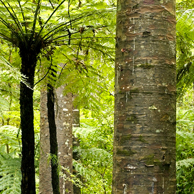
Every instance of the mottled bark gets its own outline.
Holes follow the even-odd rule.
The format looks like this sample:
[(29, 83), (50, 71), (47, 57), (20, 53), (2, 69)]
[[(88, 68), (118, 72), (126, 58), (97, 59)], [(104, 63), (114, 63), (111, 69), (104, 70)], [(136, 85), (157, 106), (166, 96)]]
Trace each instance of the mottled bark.
[(35, 145), (34, 136), (34, 126), (33, 122), (34, 118), (33, 107), (33, 96), (34, 76), (37, 58), (36, 60), (37, 54), (32, 50), (28, 51), (27, 49), (25, 53), (24, 52), (24, 51), (21, 47), (20, 51), (20, 55), (22, 60), (21, 71), (20, 69), (21, 73), (25, 76), (25, 85), (23, 81), (20, 84), (20, 115), (21, 121), (22, 143), (22, 157), (21, 168), (22, 174), (21, 193), (24, 194), (34, 194), (36, 193), (35, 184), (35, 176), (34, 155), (35, 157), (34, 148), (34, 143)]
[(55, 100), (54, 93), (54, 88), (49, 84), (48, 83), (47, 96), (47, 101), (48, 119), (49, 124), (50, 140), (50, 146), (51, 164), (51, 172), (52, 182), (53, 194), (60, 194), (59, 181), (59, 167), (58, 156), (58, 152), (57, 133), (57, 129), (55, 119), (54, 98)]
[(50, 154), (50, 137), (48, 120), (47, 111), (47, 91), (43, 89), (41, 90), (40, 107), (40, 151), (39, 170), (39, 193), (42, 194), (53, 194), (52, 186), (51, 181), (51, 166), (49, 158)]
[(73, 194), (73, 185), (71, 181), (70, 180), (71, 178), (70, 173), (72, 173), (72, 94), (68, 94), (64, 97), (63, 92), (65, 88), (63, 85), (56, 90), (56, 115), (57, 133), (58, 147), (59, 145), (58, 153), (59, 161), (62, 169), (61, 170), (63, 175), (60, 178), (60, 190), (61, 194)]
[[(80, 127), (80, 113), (79, 109), (78, 109), (74, 107), (73, 110), (73, 127)], [(80, 156), (77, 150), (77, 148), (79, 145), (79, 139), (74, 137), (73, 135), (73, 159), (75, 160), (79, 160), (80, 158)], [(81, 188), (78, 186), (74, 184), (73, 187), (73, 193), (76, 194), (81, 194)], [(73, 169), (73, 174), (77, 177), (75, 178), (81, 179), (81, 176), (76, 172), (74, 168)]]
[(116, 73), (115, 84), (115, 120), (113, 172), (113, 183), (112, 194), (145, 194), (149, 193), (156, 194), (160, 194), (167, 193), (172, 194), (176, 192), (175, 145), (175, 104), (175, 94), (176, 88), (175, 79), (176, 69), (175, 48), (175, 4), (174, 0), (159, 1), (147, 0), (142, 0), (138, 1), (134, 0), (118, 0), (116, 46), (116, 56), (115, 69)]
[(80, 127), (80, 113), (79, 109), (78, 109), (75, 107), (73, 107), (73, 127)]

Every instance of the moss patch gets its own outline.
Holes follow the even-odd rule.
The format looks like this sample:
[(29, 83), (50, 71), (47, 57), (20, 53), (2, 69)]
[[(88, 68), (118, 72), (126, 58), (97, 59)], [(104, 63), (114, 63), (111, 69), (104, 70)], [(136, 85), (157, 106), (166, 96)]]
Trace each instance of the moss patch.
[(126, 118), (126, 121), (130, 121), (130, 122), (135, 124), (138, 123), (138, 120), (135, 114), (131, 114), (130, 116)]
[(138, 139), (140, 141), (144, 143), (148, 143), (143, 137), (141, 134)]
[(126, 92), (120, 91), (119, 90), (118, 94), (124, 94)]
[(131, 134), (123, 136), (122, 136), (120, 140), (121, 145), (130, 140), (131, 138)]
[(151, 165), (154, 164), (154, 154), (152, 154), (147, 156), (146, 156), (145, 160), (147, 165)]
[(145, 69), (150, 69), (155, 67), (155, 66), (148, 63), (144, 63), (146, 64), (139, 64), (136, 66), (134, 67), (139, 68), (139, 67)]
[(132, 88), (130, 91), (130, 93), (139, 93), (139, 89), (137, 88)]
[(154, 163), (154, 154), (150, 154), (152, 155), (148, 155), (140, 158), (139, 161), (145, 161), (145, 164), (148, 165), (153, 165)]
[(117, 155), (126, 156), (130, 156), (136, 153), (137, 152), (132, 151), (129, 147), (126, 151), (126, 149), (121, 150), (117, 150)]

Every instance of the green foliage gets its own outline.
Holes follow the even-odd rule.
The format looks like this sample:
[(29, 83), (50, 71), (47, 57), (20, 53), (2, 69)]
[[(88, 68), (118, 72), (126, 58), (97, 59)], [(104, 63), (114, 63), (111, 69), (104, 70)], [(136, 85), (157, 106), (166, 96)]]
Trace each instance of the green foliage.
[(20, 189), (21, 179), (21, 171), (19, 170), (21, 165), (21, 159), (19, 158), (14, 158), (10, 155), (1, 151), (0, 154), (0, 178), (0, 193), (3, 194), (19, 194), (21, 193)]
[(194, 158), (187, 158), (189, 159), (182, 160), (177, 162), (176, 169), (177, 167), (177, 189), (176, 193), (179, 194), (190, 194), (194, 192), (194, 186), (193, 182), (194, 172)]
[(21, 152), (20, 147), (20, 141), (19, 129), (15, 127), (11, 126), (4, 126), (0, 128), (0, 143), (1, 141), (0, 148), (0, 193), (3, 194), (20, 194), (21, 174), (20, 168), (21, 164), (20, 153)]
[[(38, 49), (42, 49), (40, 59), (44, 57), (49, 60), (52, 66), (47, 66), (48, 70), (47, 74), (49, 78), (52, 78), (52, 71), (50, 71), (54, 64), (55, 68), (60, 63), (71, 63), (71, 69), (72, 66), (80, 71), (85, 70), (88, 65), (85, 63), (88, 53), (95, 49), (96, 56), (100, 57), (103, 55), (111, 56), (113, 52), (112, 46), (110, 50), (110, 44), (114, 43), (114, 35), (113, 31), (115, 22), (115, 6), (109, 4), (102, 1), (97, 1), (93, 2), (89, 1), (64, 1), (56, 2), (50, 1), (46, 3), (46, 1), (36, 1), (38, 2), (30, 1), (23, 2), (21, 1), (5, 2), (1, 0), (0, 25), (1, 30), (0, 37), (7, 42), (11, 42), (12, 45), (20, 48), (20, 56), (33, 45), (34, 50), (37, 50), (37, 56), (39, 53)], [(56, 53), (58, 60), (53, 61), (52, 56), (58, 46), (63, 56), (62, 58)]]
[[(115, 8), (114, 4), (102, 1), (72, 1), (71, 4), (67, 1), (35, 1), (6, 1), (0, 0), (0, 22), (0, 36), (3, 45), (1, 48), (2, 55), (15, 67), (19, 68), (21, 62), (16, 54), (19, 49), (15, 49), (15, 53), (11, 48), (20, 47), (20, 57), (21, 55), (21, 48), (30, 48), (32, 43), (35, 47), (38, 45), (42, 47), (41, 53), (38, 58), (39, 60), (36, 71), (36, 90), (39, 86), (38, 83), (47, 76), (48, 82), (57, 87), (62, 84), (66, 84), (66, 92), (71, 92), (78, 95), (76, 104), (85, 108), (85, 113), (89, 111), (91, 116), (102, 121), (101, 117), (107, 114), (106, 120), (101, 123), (95, 123), (87, 128), (94, 128), (88, 137), (83, 137), (83, 146), (79, 149), (81, 154), (83, 153), (83, 158), (81, 163), (86, 171), (88, 170), (89, 182), (83, 184), (87, 185), (85, 193), (92, 193), (99, 189), (110, 191), (111, 179), (111, 172), (112, 161), (111, 157), (112, 151), (111, 143), (112, 139), (112, 120), (108, 121), (113, 108), (112, 96), (114, 84), (113, 82), (114, 78), (113, 66), (114, 50)], [(8, 92), (3, 94), (6, 100), (2, 102), (3, 119), (10, 122), (1, 124), (15, 124), (13, 117), (10, 114), (19, 118), (18, 104), (18, 84), (21, 75), (9, 64), (2, 59), (2, 63), (4, 63), (5, 67), (2, 72), (6, 84), (1, 87)], [(10, 141), (10, 134), (6, 137), (2, 137), (6, 144), (7, 143), (10, 149), (14, 149), (15, 142)], [(39, 111), (35, 110), (35, 132), (39, 132), (39, 118), (38, 120)], [(39, 93), (34, 89), (35, 109), (39, 109)], [(91, 138), (95, 142), (94, 147), (89, 150), (90, 144), (84, 146), (85, 140)], [(55, 73), (55, 76), (59, 78), (55, 83), (52, 69), (60, 74)], [(63, 63), (64, 67), (57, 67), (58, 63)], [(36, 167), (38, 164), (38, 157), (35, 157)], [(11, 92), (16, 96), (15, 101), (12, 97)], [(93, 158), (89, 154), (94, 151)], [(91, 178), (90, 173), (93, 174), (94, 181)], [(36, 136), (36, 143), (38, 141), (39, 136)], [(101, 106), (106, 102), (108, 106)], [(19, 126), (19, 120), (17, 120), (17, 126)], [(95, 187), (93, 192), (92, 184)], [(37, 153), (39, 147), (37, 143)], [(85, 163), (84, 158), (88, 158)], [(97, 186), (93, 183), (98, 182)], [(89, 109), (93, 110), (92, 114)], [(39, 74), (40, 72), (44, 75)]]
[(194, 60), (193, 54), (194, 50), (194, 41), (193, 43), (194, 37), (194, 30), (193, 26), (194, 18), (194, 14), (193, 3), (189, 1), (178, 1), (177, 4), (177, 12), (176, 10), (177, 16), (176, 35), (177, 39), (176, 40), (177, 46), (176, 51), (177, 49), (177, 96), (180, 97), (184, 94), (187, 89), (194, 81), (193, 76), (194, 72), (194, 68), (193, 64)]
[(57, 64), (62, 63), (60, 69), (60, 74), (58, 74), (58, 78), (55, 86), (58, 87), (63, 84), (65, 84), (65, 94), (71, 92), (77, 96), (75, 103), (77, 106), (87, 108), (93, 110), (98, 109), (100, 100), (102, 93), (109, 93), (109, 81), (113, 86), (114, 72), (113, 68), (114, 62), (114, 46), (115, 42), (114, 38), (115, 24), (115, 7), (109, 4), (103, 3), (103, 1), (97, 1), (93, 2), (82, 2), (82, 6), (78, 7), (72, 3), (69, 8), (69, 12), (65, 12), (61, 13), (62, 19), (70, 17), (74, 22), (74, 18), (79, 18), (79, 22), (71, 23), (71, 29), (79, 31), (80, 32), (70, 39), (69, 37), (65, 38), (68, 43), (59, 48), (55, 48), (55, 52), (53, 56), (53, 63)]
[(194, 116), (193, 99), (193, 95), (194, 93), (192, 88), (183, 96), (182, 101), (179, 101), (177, 109), (177, 139), (176, 137), (177, 143), (176, 150), (177, 162), (176, 167), (177, 165), (177, 194), (189, 194), (194, 192), (193, 187), (194, 189), (193, 177), (194, 179), (194, 132), (193, 134), (194, 128)]
[[(77, 17), (77, 15), (82, 14), (86, 15), (91, 13), (93, 14), (80, 20), (81, 24), (74, 28), (80, 29), (81, 38), (71, 39), (71, 44), (61, 49), (56, 48), (53, 62), (56, 61), (55, 56), (63, 58), (62, 63), (61, 71), (55, 87), (65, 84), (65, 94), (70, 92), (76, 95), (77, 97), (75, 101), (76, 106), (80, 107), (82, 111), (81, 128), (75, 128), (75, 135), (80, 141), (80, 146), (73, 150), (79, 152), (80, 159), (73, 162), (75, 169), (78, 173), (78, 177), (73, 177), (73, 181), (78, 185), (82, 187), (82, 193), (111, 193), (112, 173), (112, 145), (113, 123), (113, 101), (114, 79), (114, 46), (115, 42), (114, 38), (115, 20), (115, 7), (100, 2), (89, 2), (83, 5), (79, 10), (72, 7), (71, 18)], [(79, 178), (81, 175), (81, 181)]]
[[(19, 111), (4, 111), (3, 115), (4, 119), (9, 118), (9, 123), (12, 124), (12, 125), (5, 125), (1, 127), (0, 128), (0, 193), (2, 194), (9, 193), (18, 194), (16, 193), (21, 193), (20, 191), (21, 177), (21, 173), (19, 169), (21, 169), (21, 138), (20, 129), (16, 127), (12, 126), (15, 125), (19, 125), (20, 121), (19, 116)], [(35, 130), (36, 150), (35, 148), (36, 155), (35, 160), (36, 172), (38, 172), (39, 160), (38, 161), (39, 155), (39, 111), (35, 111), (35, 117), (34, 121), (35, 125)], [(38, 183), (37, 181), (37, 185), (38, 187)]]
[[(6, 120), (9, 118), (4, 118), (4, 115), (5, 111), (12, 111), (17, 107), (13, 107), (13, 103), (17, 101), (18, 101), (19, 96), (18, 87), (20, 79), (20, 74), (17, 68), (11, 66), (11, 64), (2, 56), (0, 56), (0, 65), (1, 63), (0, 72), (1, 81), (0, 84), (0, 114), (2, 118), (2, 120)], [(7, 113), (10, 114), (11, 114), (11, 112)], [(11, 108), (12, 106), (12, 110)]]
[(1, 127), (0, 128), (0, 135), (1, 145), (6, 145), (7, 149), (7, 152), (10, 153), (15, 153), (16, 155), (20, 154), (21, 149), (20, 146), (21, 141), (20, 138), (20, 132), (18, 128), (11, 126), (6, 125)]
[[(21, 170), (20, 172), (21, 166), (21, 138), (20, 129), (10, 125), (5, 125), (1, 127), (0, 128), (0, 194), (19, 194), (21, 193), (20, 189), (21, 181)], [(39, 162), (38, 160), (39, 156), (39, 134), (38, 136), (36, 132), (36, 150), (35, 148), (36, 155), (35, 160), (36, 172), (38, 172)], [(11, 123), (13, 119), (11, 117), (10, 122)], [(38, 182), (37, 183), (37, 188), (38, 186)], [(38, 176), (37, 179), (38, 180)]]
[(82, 193), (86, 194), (89, 193), (111, 193), (112, 175), (112, 166), (113, 134), (113, 114), (110, 112), (113, 108), (113, 106), (109, 106), (112, 107), (106, 112), (102, 110), (97, 113), (100, 115), (92, 114), (92, 111), (83, 110), (83, 115), (81, 121), (81, 128), (74, 128), (74, 133), (76, 137), (80, 140), (80, 144), (74, 151), (78, 152), (80, 157), (79, 160), (74, 160), (73, 164), (77, 172), (81, 175), (82, 187)]
[(187, 0), (178, 0), (176, 8), (177, 8), (177, 24), (176, 28), (177, 40), (177, 95), (178, 99), (177, 108), (177, 144), (176, 148), (177, 152), (177, 194), (189, 194), (194, 192), (194, 186), (193, 182), (194, 176), (194, 130), (193, 97), (194, 67), (193, 65), (194, 59), (193, 55), (194, 51), (194, 30), (193, 26), (194, 20), (194, 6), (193, 1)]

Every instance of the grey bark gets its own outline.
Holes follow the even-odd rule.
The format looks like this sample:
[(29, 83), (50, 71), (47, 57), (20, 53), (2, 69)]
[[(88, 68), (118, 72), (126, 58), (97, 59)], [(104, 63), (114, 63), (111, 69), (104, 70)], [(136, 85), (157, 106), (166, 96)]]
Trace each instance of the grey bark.
[(57, 130), (58, 148), (58, 152), (59, 162), (61, 166), (62, 177), (61, 175), (60, 178), (60, 190), (61, 194), (73, 194), (73, 183), (72, 183), (70, 174), (73, 172), (72, 167), (72, 156), (73, 158), (72, 149), (72, 121), (73, 123), (72, 116), (72, 108), (73, 110), (72, 101), (72, 94), (68, 94), (64, 97), (63, 92), (66, 86), (62, 86), (56, 89), (56, 120)]
[[(80, 127), (80, 113), (79, 108), (78, 110), (75, 106), (73, 109), (73, 127)], [(76, 149), (79, 145), (79, 139), (74, 137), (73, 135), (73, 159), (75, 160), (79, 160), (80, 158), (80, 156), (77, 150)], [(74, 184), (73, 186), (73, 190), (74, 194), (81, 194), (81, 188), (78, 186)], [(81, 176), (74, 170), (76, 169), (73, 169), (73, 173), (76, 177), (77, 178), (80, 180), (81, 180)]]
[(43, 89), (41, 92), (40, 105), (40, 151), (39, 170), (39, 194), (53, 194), (52, 186), (51, 181), (51, 166), (49, 158), (50, 152), (50, 139), (49, 128), (47, 112), (47, 91)]

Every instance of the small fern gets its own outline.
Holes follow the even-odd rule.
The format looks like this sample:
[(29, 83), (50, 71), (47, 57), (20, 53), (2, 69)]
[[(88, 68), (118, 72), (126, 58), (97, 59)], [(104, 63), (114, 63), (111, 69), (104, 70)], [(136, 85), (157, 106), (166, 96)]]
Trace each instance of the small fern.
[(87, 119), (82, 119), (82, 123), (80, 128), (74, 128), (74, 134), (80, 141), (80, 145), (76, 149), (80, 158), (73, 161), (73, 165), (78, 175), (80, 175), (83, 184), (82, 191), (83, 194), (91, 193), (90, 194), (96, 193), (100, 194), (107, 193), (111, 193), (112, 171), (112, 136), (111, 132), (112, 130), (108, 123), (104, 122), (99, 123), (99, 120), (92, 118), (85, 118)]
[(177, 192), (175, 193), (180, 194), (189, 194), (194, 193), (194, 185), (193, 181), (194, 177), (194, 158), (187, 158), (189, 159), (184, 159), (177, 162), (176, 166), (177, 168)]
[(20, 194), (21, 192), (20, 186), (21, 182), (21, 172), (20, 170), (21, 162), (20, 158), (12, 158), (10, 154), (5, 153), (4, 154), (2, 150), (0, 153), (0, 178), (0, 188), (1, 194)]

